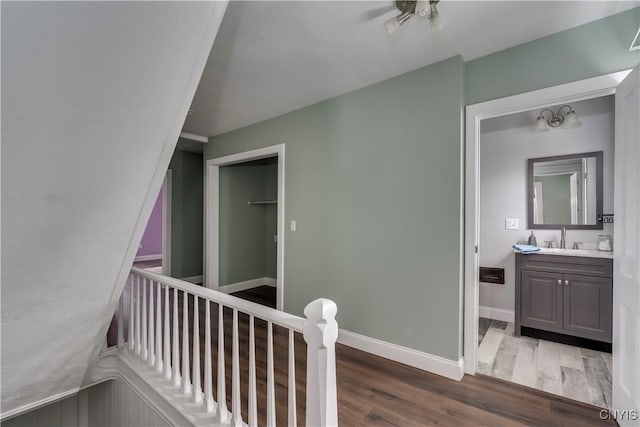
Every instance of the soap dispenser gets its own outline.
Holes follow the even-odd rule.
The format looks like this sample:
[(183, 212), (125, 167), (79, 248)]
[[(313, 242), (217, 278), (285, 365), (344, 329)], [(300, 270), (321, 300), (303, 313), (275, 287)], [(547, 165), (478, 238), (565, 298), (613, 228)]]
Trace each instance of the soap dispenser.
[(537, 241), (535, 236), (532, 230), (531, 233), (528, 239), (528, 245), (535, 246), (537, 246)]

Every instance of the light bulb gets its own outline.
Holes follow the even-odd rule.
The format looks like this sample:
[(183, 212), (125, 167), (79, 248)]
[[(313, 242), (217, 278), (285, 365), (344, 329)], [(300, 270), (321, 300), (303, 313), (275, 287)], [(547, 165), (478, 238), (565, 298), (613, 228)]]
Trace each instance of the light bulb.
[(397, 18), (395, 17), (394, 17), (384, 22), (384, 26), (386, 30), (389, 35), (393, 35), (396, 31), (397, 32), (401, 25)]
[(429, 19), (431, 14), (432, 10), (430, 3), (428, 0), (420, 0), (416, 2), (415, 13), (416, 16), (423, 20), (425, 20)]
[(432, 30), (438, 31), (442, 30), (443, 26), (443, 22), (438, 10), (436, 4), (433, 4), (429, 7), (431, 7), (431, 13), (429, 18)]
[(577, 117), (575, 111), (571, 110), (570, 112), (566, 114), (562, 128), (568, 129), (572, 128), (575, 128), (581, 126), (581, 123)]
[(395, 17), (385, 21), (384, 26), (389, 35), (394, 34), (411, 16), (411, 12), (403, 12), (403, 13)]
[(549, 130), (548, 125), (546, 121), (543, 116), (540, 115), (537, 119), (535, 124), (534, 129), (537, 132), (544, 132)]

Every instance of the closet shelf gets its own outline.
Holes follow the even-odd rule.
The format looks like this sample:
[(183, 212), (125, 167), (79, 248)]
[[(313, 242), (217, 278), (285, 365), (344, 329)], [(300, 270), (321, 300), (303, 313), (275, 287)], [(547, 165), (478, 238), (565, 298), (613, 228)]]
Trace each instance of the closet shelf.
[(277, 200), (273, 200), (255, 201), (249, 200), (248, 203), (248, 205), (256, 205), (273, 204), (277, 204)]

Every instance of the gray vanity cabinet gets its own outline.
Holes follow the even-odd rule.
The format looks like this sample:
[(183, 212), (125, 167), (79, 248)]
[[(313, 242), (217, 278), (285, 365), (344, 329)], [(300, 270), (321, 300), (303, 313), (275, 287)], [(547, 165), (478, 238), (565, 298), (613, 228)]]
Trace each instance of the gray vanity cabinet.
[(610, 343), (612, 327), (612, 259), (534, 254), (524, 255), (517, 253), (516, 258), (516, 269), (515, 334), (519, 337), (522, 327), (527, 327)]
[(612, 320), (612, 280), (608, 278), (573, 275), (564, 275), (565, 284), (564, 288), (563, 327), (567, 333), (596, 340), (611, 342)]
[(523, 323), (531, 327), (554, 330), (561, 329), (563, 324), (563, 301), (562, 288), (557, 285), (562, 281), (563, 275), (558, 273), (554, 273), (522, 270), (522, 282), (521, 315)]

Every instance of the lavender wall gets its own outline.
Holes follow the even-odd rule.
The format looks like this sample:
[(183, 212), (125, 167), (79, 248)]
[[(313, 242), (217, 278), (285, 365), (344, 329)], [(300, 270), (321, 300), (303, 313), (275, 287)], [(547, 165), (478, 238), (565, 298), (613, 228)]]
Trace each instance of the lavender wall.
[(157, 255), (162, 254), (162, 237), (163, 215), (163, 206), (164, 184), (160, 191), (148, 222), (136, 256)]

